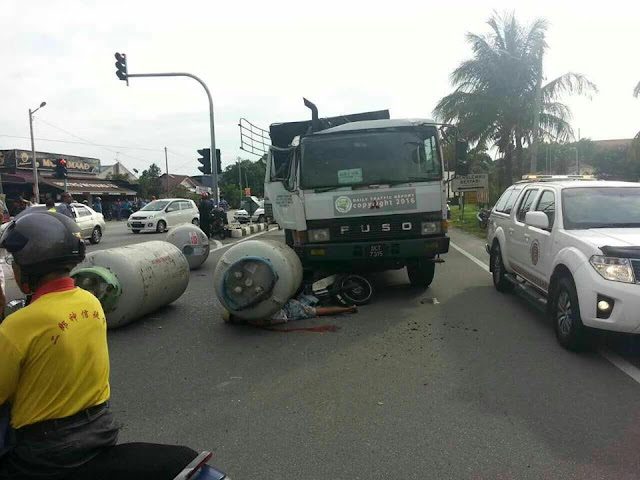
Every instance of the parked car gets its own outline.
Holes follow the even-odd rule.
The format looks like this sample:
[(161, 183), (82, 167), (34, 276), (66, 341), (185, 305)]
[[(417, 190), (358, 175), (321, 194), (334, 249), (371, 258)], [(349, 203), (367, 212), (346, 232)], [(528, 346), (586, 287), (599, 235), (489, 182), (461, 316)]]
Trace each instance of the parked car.
[(553, 323), (558, 341), (565, 348), (579, 350), (588, 344), (590, 328), (640, 334), (640, 208), (640, 183), (586, 180), (581, 178), (544, 176), (529, 176), (526, 181), (518, 183), (507, 189), (494, 206), (489, 219), (487, 251), (490, 256), (490, 268), (495, 288), (501, 292), (509, 292), (518, 287), (545, 305)]
[(234, 220), (235, 220), (240, 223), (247, 223), (250, 221), (251, 217), (247, 211), (243, 209), (239, 209), (234, 212)]
[(138, 211), (130, 215), (127, 221), (127, 226), (133, 233), (148, 232), (162, 232), (166, 231), (170, 228), (180, 224), (191, 223), (195, 225), (199, 225), (199, 213), (195, 203), (191, 200), (178, 198), (170, 198), (153, 201), (146, 205)]
[[(82, 237), (88, 240), (93, 244), (99, 244), (106, 229), (106, 224), (103, 215), (95, 211), (91, 208), (80, 203), (72, 203), (71, 207), (74, 215), (74, 219), (80, 229)], [(47, 206), (43, 204), (40, 204), (29, 207), (14, 217), (17, 218), (28, 213), (39, 211), (47, 211)], [(56, 207), (60, 204), (57, 202)]]

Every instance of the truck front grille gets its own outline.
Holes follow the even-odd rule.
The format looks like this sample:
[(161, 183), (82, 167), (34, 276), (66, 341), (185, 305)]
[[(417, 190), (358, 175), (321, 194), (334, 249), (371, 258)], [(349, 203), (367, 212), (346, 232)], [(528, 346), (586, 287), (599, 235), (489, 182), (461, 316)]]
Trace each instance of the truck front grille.
[(429, 221), (442, 221), (442, 213), (438, 211), (416, 214), (404, 214), (341, 218), (314, 220), (307, 220), (307, 230), (327, 228), (330, 230), (330, 242), (372, 241), (398, 239), (422, 238), (421, 231), (421, 223)]

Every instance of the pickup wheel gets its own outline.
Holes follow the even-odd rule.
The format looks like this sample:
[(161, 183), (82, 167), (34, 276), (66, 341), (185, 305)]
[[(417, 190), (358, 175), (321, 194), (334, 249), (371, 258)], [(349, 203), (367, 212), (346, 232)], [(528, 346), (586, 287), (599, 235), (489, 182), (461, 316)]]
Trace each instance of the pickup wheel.
[(572, 278), (566, 276), (559, 279), (553, 291), (550, 311), (554, 325), (556, 336), (558, 341), (564, 348), (574, 351), (581, 351), (588, 347), (589, 343), (589, 330), (582, 324), (577, 293), (575, 285)]
[(503, 262), (501, 250), (499, 244), (496, 244), (491, 251), (490, 261), (491, 263), (492, 278), (495, 289), (502, 293), (508, 293), (512, 292), (515, 286), (506, 277), (506, 270)]
[(423, 288), (427, 288), (433, 281), (435, 273), (435, 263), (423, 260), (418, 260), (418, 261), (407, 266), (407, 273), (412, 286)]

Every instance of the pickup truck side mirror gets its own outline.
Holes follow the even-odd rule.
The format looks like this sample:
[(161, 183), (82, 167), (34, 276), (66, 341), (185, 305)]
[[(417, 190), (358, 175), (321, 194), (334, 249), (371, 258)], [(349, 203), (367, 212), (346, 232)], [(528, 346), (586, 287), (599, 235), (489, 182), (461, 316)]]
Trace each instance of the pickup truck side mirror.
[(526, 213), (525, 218), (525, 223), (532, 227), (541, 229), (545, 230), (549, 228), (549, 220), (547, 214), (543, 212), (537, 211), (531, 211)]

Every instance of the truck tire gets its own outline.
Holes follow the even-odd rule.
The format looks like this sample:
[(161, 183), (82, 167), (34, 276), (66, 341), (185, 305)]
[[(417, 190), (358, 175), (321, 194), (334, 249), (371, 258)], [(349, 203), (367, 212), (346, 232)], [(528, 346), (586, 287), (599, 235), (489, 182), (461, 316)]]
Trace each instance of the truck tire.
[(576, 288), (573, 279), (565, 275), (559, 279), (553, 290), (551, 301), (550, 311), (557, 339), (560, 344), (565, 348), (572, 351), (580, 351), (584, 350), (589, 346), (590, 334), (589, 329), (582, 324), (578, 298)]
[(435, 273), (435, 263), (433, 262), (422, 260), (418, 260), (417, 262), (407, 265), (407, 273), (412, 286), (423, 288), (427, 288), (432, 283)]
[(511, 293), (516, 286), (506, 278), (506, 271), (502, 257), (501, 248), (497, 242), (491, 251), (490, 260), (493, 284), (497, 291), (504, 293)]

